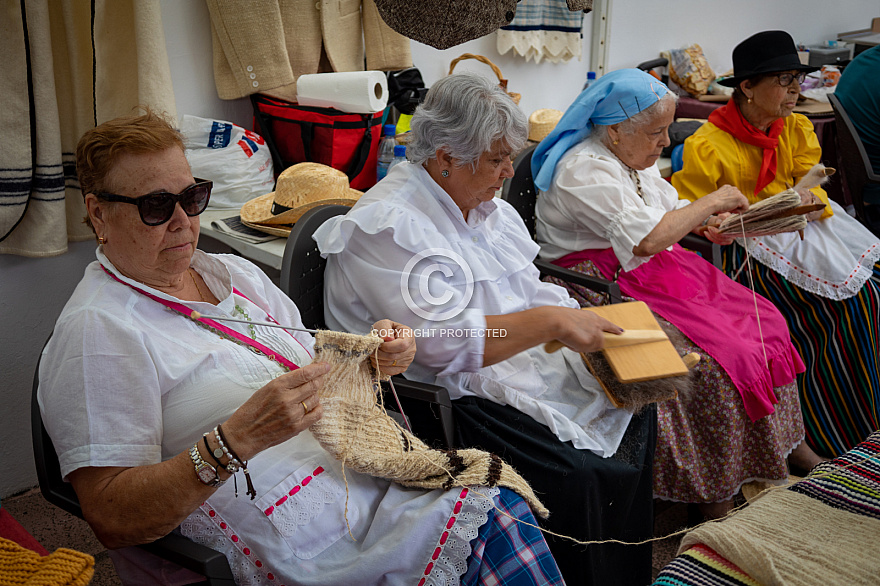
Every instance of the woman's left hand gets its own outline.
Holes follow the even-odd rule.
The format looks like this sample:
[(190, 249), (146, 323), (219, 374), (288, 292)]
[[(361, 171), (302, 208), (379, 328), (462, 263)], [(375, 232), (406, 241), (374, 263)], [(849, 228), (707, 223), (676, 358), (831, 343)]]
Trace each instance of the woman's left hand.
[(387, 319), (383, 319), (373, 324), (373, 331), (385, 340), (378, 348), (378, 362), (376, 354), (371, 357), (374, 367), (384, 374), (395, 375), (403, 373), (413, 360), (417, 349), (414, 335), (412, 330), (406, 326)]
[[(823, 203), (818, 197), (813, 194), (810, 190), (804, 189), (797, 191), (801, 198), (801, 205), (807, 205)], [(804, 216), (808, 222), (817, 220), (823, 216), (825, 212), (824, 208), (820, 210), (806, 214)]]
[(718, 226), (726, 219), (733, 214), (727, 212), (714, 215), (708, 218), (704, 229), (699, 233), (712, 242), (723, 246), (728, 245), (734, 242), (735, 236), (728, 234), (723, 234), (718, 231)]

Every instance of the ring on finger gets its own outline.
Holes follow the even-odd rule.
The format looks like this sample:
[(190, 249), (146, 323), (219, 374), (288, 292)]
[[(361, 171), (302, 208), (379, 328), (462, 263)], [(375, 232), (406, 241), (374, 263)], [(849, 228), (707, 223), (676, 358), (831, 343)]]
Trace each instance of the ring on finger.
[(309, 412), (309, 410), (307, 406), (303, 400), (301, 403), (302, 407), (303, 405), (304, 412), (304, 416), (308, 414)]
[(392, 366), (396, 366), (397, 364), (397, 360), (394, 360), (391, 365)]

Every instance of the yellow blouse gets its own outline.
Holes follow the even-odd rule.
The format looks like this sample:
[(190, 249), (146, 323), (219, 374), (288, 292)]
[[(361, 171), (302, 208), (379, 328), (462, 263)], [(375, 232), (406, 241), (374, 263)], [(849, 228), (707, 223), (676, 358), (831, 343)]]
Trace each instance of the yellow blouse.
[[(716, 190), (727, 183), (739, 188), (751, 203), (779, 193), (798, 182), (821, 158), (821, 149), (812, 124), (804, 115), (792, 114), (785, 119), (777, 150), (777, 173), (775, 179), (758, 194), (754, 194), (764, 151), (758, 147), (741, 142), (709, 121), (684, 142), (683, 168), (672, 176), (672, 183), (681, 198), (693, 201)], [(826, 206), (822, 219), (833, 215), (826, 191), (819, 186), (811, 190)]]

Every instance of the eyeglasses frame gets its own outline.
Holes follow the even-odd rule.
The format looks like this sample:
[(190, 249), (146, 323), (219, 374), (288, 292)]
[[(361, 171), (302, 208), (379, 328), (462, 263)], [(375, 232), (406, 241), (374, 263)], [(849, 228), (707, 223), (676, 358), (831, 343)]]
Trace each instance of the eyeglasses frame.
[[(803, 84), (805, 80), (807, 73), (802, 71), (796, 74), (792, 74), (788, 72), (777, 73), (773, 74), (769, 74), (769, 77), (774, 77), (777, 83), (782, 87), (789, 87), (794, 80), (797, 79), (799, 85)], [(780, 78), (783, 76), (791, 76), (791, 80), (787, 83), (783, 84)]]

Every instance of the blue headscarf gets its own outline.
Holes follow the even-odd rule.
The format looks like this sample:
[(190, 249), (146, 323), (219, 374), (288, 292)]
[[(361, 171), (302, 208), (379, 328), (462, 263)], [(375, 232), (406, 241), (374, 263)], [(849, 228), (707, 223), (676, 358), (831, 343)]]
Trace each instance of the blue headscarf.
[(531, 164), (535, 186), (544, 192), (549, 188), (556, 165), (568, 150), (589, 136), (594, 124), (609, 125), (624, 121), (655, 103), (669, 91), (665, 85), (649, 74), (639, 69), (624, 69), (611, 72), (603, 76), (582, 92), (568, 109), (552, 132), (537, 145), (531, 160)]

